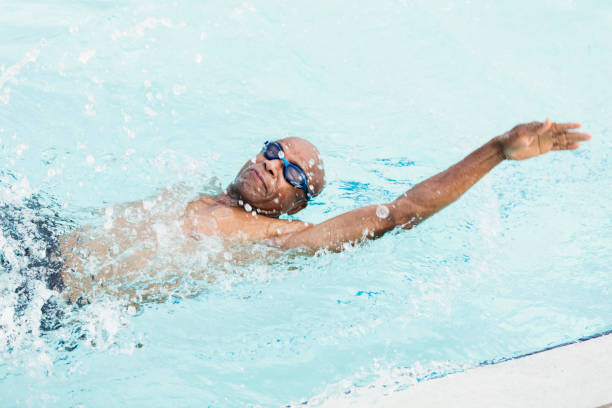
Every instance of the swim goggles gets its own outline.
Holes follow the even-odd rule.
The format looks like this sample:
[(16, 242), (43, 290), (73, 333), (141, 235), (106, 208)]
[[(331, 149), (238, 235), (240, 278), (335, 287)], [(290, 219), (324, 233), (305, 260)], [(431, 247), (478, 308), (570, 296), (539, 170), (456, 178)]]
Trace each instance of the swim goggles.
[(308, 188), (308, 179), (304, 171), (298, 166), (285, 159), (283, 150), (279, 144), (275, 142), (270, 142), (266, 141), (264, 144), (263, 151), (265, 157), (269, 160), (279, 159), (283, 161), (284, 165), (284, 177), (288, 183), (297, 188), (304, 190), (307, 195), (307, 200), (311, 200), (313, 197)]

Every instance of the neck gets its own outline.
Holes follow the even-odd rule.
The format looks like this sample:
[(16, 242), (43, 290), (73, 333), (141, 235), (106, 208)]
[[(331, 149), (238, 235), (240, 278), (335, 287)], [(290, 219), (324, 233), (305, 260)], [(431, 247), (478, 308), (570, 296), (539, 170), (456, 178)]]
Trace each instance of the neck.
[(251, 205), (252, 210), (259, 214), (264, 215), (270, 217), (276, 218), (280, 215), (277, 211), (271, 210), (261, 209), (254, 206), (241, 199), (239, 194), (233, 190), (230, 185), (224, 192), (213, 197), (214, 200), (221, 205), (229, 207), (244, 207), (246, 204)]
[(222, 205), (230, 207), (241, 207), (240, 200), (238, 196), (229, 188), (224, 191), (224, 192), (213, 197), (216, 202)]

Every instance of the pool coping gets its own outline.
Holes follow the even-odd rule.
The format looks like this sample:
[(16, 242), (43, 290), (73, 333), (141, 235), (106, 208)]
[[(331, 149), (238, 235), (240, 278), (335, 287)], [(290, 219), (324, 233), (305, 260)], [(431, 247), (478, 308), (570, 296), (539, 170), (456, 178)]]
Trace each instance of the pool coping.
[(500, 362), (486, 362), (475, 368), (426, 381), (397, 392), (385, 396), (375, 391), (362, 393), (359, 397), (335, 396), (325, 402), (322, 407), (445, 407), (522, 407), (529, 406), (562, 408), (560, 407), (612, 408), (612, 333), (608, 331), (544, 349)]

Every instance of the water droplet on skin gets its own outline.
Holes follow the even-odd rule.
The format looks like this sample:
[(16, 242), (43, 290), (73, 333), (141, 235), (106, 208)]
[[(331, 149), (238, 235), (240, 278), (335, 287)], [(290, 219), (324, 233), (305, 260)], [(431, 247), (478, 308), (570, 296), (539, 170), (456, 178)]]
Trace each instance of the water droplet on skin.
[(238, 203), (240, 206), (243, 206), (244, 204), (242, 200), (239, 200)]
[(232, 253), (230, 252), (224, 252), (224, 254), (223, 255), (225, 259), (229, 261), (230, 260), (232, 259)]
[(376, 209), (376, 214), (379, 218), (384, 219), (388, 217), (389, 215), (389, 210), (386, 206), (382, 205), (379, 205)]
[(310, 167), (314, 166), (315, 161), (313, 161), (315, 160), (311, 158), (309, 161), (309, 165)]
[(275, 204), (278, 204), (279, 203), (279, 199), (277, 198), (276, 198), (273, 200)]
[(257, 215), (256, 211), (252, 211), (251, 214), (252, 216), (256, 216)]
[(252, 211), (252, 208), (250, 204), (246, 203), (245, 202), (244, 207), (245, 211), (250, 212)]
[(254, 156), (251, 160), (252, 163), (256, 163), (256, 159)]
[(284, 151), (279, 151), (278, 153), (278, 157), (280, 158), (284, 158), (285, 156)]

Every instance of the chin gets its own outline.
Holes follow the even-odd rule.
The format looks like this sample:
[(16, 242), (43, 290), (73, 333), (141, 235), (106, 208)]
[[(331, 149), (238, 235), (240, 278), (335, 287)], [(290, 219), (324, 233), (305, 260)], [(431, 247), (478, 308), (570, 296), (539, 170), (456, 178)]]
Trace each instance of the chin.
[(251, 186), (247, 183), (242, 182), (242, 180), (238, 180), (234, 182), (232, 190), (234, 191), (239, 199), (255, 208), (260, 208), (262, 204), (262, 198), (259, 192), (253, 190)]

